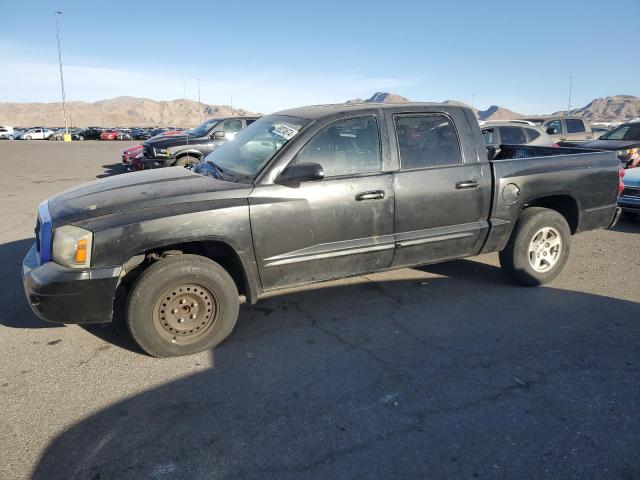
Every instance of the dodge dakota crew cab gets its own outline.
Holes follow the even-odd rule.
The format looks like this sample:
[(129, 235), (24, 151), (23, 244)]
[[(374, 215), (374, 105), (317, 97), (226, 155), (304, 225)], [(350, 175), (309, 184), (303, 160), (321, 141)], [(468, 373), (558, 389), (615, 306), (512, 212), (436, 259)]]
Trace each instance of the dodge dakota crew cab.
[(283, 111), (259, 119), (191, 168), (178, 167), (144, 171), (95, 181), (56, 195), (39, 206), (35, 242), (22, 263), (25, 292), (35, 313), (48, 321), (68, 323), (107, 322), (122, 311), (131, 335), (145, 351), (154, 356), (177, 356), (211, 348), (223, 341), (234, 328), (242, 299), (251, 304), (279, 289), (370, 272), (420, 265), (497, 251), (505, 274), (522, 285), (538, 285), (556, 278), (566, 263), (573, 233), (610, 226), (618, 217), (617, 200), (620, 189), (620, 163), (614, 152), (504, 145), (487, 150), (472, 110), (458, 106), (422, 103), (311, 106)]

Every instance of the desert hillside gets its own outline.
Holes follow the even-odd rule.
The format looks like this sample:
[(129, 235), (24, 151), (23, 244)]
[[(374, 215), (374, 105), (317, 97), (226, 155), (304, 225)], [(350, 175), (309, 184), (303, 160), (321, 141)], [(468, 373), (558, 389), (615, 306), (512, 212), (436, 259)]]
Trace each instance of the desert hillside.
[[(583, 117), (591, 121), (610, 122), (624, 122), (640, 116), (640, 97), (625, 95), (619, 95), (595, 99), (583, 107), (571, 110), (571, 114)], [(506, 108), (494, 105), (485, 110), (479, 110), (459, 101), (447, 100), (442, 103), (466, 106), (472, 108), (479, 120), (503, 120), (521, 118), (527, 115), (511, 111)], [(366, 100), (360, 99), (353, 99), (346, 103), (368, 103), (375, 102), (390, 103), (409, 102), (410, 100), (397, 94), (382, 92), (378, 92)], [(557, 115), (566, 113), (561, 111), (553, 114)]]

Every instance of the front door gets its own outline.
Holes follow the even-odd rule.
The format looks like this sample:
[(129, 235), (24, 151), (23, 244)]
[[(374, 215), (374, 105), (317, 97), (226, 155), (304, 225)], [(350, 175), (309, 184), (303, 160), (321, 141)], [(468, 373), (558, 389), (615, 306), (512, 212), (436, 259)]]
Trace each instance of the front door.
[(250, 197), (250, 218), (255, 252), (263, 288), (268, 290), (384, 269), (391, 264), (394, 246), (393, 225), (393, 174), (382, 172), (380, 140), (377, 117), (373, 115), (339, 120), (323, 128), (311, 138), (291, 162), (316, 162), (323, 167), (325, 179), (292, 186), (276, 185), (262, 185), (255, 188)]
[(476, 151), (463, 151), (452, 120), (444, 114), (407, 114), (394, 115), (393, 120), (397, 134), (397, 151), (400, 162), (400, 169), (395, 175), (395, 233), (397, 245), (393, 263), (394, 267), (417, 265), (478, 254), (488, 231), (487, 214), (491, 181), (486, 162), (479, 163)]
[(565, 127), (566, 133), (566, 141), (579, 143), (584, 142), (591, 140), (593, 136), (592, 132), (588, 132), (582, 119), (575, 119), (569, 118), (564, 120)]

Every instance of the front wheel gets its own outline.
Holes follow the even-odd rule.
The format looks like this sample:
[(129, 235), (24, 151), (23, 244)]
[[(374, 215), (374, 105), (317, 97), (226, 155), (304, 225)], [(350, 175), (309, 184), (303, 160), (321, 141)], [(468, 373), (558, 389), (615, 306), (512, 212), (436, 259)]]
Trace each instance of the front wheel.
[(129, 296), (127, 312), (127, 325), (133, 338), (143, 350), (155, 357), (166, 357), (192, 354), (210, 349), (221, 343), (231, 332), (235, 325), (239, 310), (239, 301), (237, 288), (232, 278), (219, 264), (203, 256), (185, 254), (173, 256), (158, 261), (145, 270), (136, 281)]
[(565, 265), (569, 255), (571, 239), (571, 234), (569, 226), (565, 218), (555, 210), (537, 207), (531, 207), (524, 210), (519, 216), (515, 227), (505, 249), (500, 252), (499, 257), (501, 266), (506, 275), (519, 284), (527, 286), (538, 286), (551, 281), (561, 272)]
[(192, 156), (186, 155), (177, 159), (173, 165), (176, 166), (189, 166), (194, 165), (199, 162), (198, 158)]
[(28, 140), (32, 140), (32, 136), (29, 135), (25, 137), (27, 141)]

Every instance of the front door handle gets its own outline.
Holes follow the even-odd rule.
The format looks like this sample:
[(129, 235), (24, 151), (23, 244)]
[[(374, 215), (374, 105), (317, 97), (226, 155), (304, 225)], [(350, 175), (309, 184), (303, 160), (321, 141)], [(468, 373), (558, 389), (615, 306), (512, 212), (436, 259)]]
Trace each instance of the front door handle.
[(378, 191), (369, 191), (360, 193), (355, 196), (355, 201), (374, 200), (383, 199), (385, 196), (385, 192), (381, 190), (376, 190)]
[(477, 188), (479, 185), (479, 181), (475, 180), (468, 180), (464, 181), (456, 182), (455, 187), (457, 189), (462, 189)]

